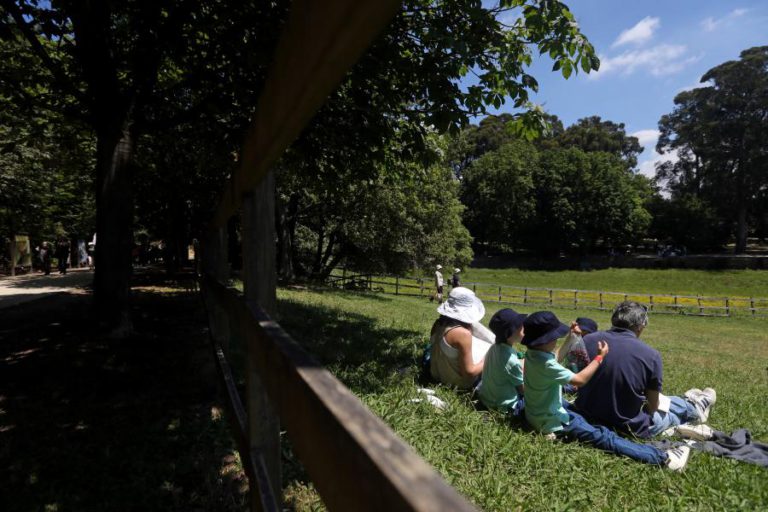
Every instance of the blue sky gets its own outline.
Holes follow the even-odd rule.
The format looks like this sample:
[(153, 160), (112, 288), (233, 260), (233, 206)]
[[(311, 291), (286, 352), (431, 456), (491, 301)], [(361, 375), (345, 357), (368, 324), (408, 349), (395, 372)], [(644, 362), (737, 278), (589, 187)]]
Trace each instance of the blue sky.
[[(596, 48), (602, 63), (599, 73), (572, 75), (567, 81), (558, 73), (551, 72), (552, 62), (546, 57), (538, 58), (530, 70), (539, 82), (539, 93), (532, 95), (531, 99), (562, 119), (566, 127), (582, 117), (594, 115), (616, 122), (623, 122), (628, 133), (637, 135), (646, 150), (639, 157), (641, 173), (653, 175), (653, 163), (663, 158), (654, 151), (659, 118), (673, 109), (673, 97), (682, 90), (697, 86), (700, 78), (709, 69), (725, 61), (738, 58), (740, 51), (753, 46), (768, 45), (768, 1), (764, 0), (653, 0), (635, 1), (613, 0), (566, 0), (585, 34)], [(511, 112), (511, 106), (505, 105), (498, 112)]]

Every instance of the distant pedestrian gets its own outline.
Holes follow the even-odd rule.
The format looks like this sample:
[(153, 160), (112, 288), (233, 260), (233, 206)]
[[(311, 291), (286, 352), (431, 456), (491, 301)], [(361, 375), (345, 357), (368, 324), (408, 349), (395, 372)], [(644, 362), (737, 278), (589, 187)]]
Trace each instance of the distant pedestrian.
[(70, 244), (68, 240), (64, 237), (60, 237), (57, 242), (56, 249), (56, 257), (58, 261), (58, 266), (59, 274), (65, 275), (67, 271), (67, 261), (69, 257), (70, 248)]
[(443, 290), (444, 282), (442, 272), (441, 274), (442, 265), (438, 264), (436, 267), (435, 276), (435, 286), (436, 288), (435, 299), (440, 305), (443, 301)]
[(51, 269), (51, 249), (49, 244), (46, 240), (41, 245), (39, 252), (39, 258), (42, 268), (44, 275), (50, 275)]
[(452, 277), (452, 287), (456, 287), (460, 286), (460, 278), (459, 274), (461, 270), (462, 269), (456, 268), (455, 267)]

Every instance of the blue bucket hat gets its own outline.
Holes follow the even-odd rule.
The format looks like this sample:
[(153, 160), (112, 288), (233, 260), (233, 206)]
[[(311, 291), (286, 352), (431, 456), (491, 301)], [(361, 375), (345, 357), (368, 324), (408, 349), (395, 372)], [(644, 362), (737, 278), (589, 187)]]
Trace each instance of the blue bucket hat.
[(569, 328), (558, 319), (555, 314), (550, 311), (540, 311), (531, 314), (525, 319), (524, 324), (525, 333), (521, 343), (526, 346), (532, 348), (546, 344), (554, 340), (564, 336), (569, 332)]
[(490, 320), (489, 325), (490, 330), (496, 335), (496, 343), (504, 343), (510, 335), (519, 330), (527, 316), (526, 314), (520, 314), (509, 308), (505, 308), (498, 311), (494, 314)]
[(580, 317), (575, 320), (582, 332), (586, 334), (591, 333), (597, 332), (599, 330), (597, 322), (589, 318), (585, 317)]

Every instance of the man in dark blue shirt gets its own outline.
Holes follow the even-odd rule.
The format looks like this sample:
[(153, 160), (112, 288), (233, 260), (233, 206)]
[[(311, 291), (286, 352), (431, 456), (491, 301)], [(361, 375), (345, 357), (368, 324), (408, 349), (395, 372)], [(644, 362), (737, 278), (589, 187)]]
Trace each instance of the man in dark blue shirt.
[(634, 301), (626, 301), (619, 304), (614, 310), (611, 321), (613, 327), (607, 331), (595, 332), (583, 338), (590, 359), (597, 355), (597, 342), (605, 340), (611, 348), (611, 358), (606, 358), (601, 368), (588, 383), (579, 390), (575, 406), (590, 422), (601, 424), (643, 438), (655, 436), (668, 429), (687, 422), (696, 424), (706, 422), (711, 407), (716, 399), (715, 390), (710, 388), (689, 390), (684, 397), (666, 397), (662, 395), (663, 367), (659, 352), (645, 344), (638, 338), (648, 323), (648, 316), (646, 307)]

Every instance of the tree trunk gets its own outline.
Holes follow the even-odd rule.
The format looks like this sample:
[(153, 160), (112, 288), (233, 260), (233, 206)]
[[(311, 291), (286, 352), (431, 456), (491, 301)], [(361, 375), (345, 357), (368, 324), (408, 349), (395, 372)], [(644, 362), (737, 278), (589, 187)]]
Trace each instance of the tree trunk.
[(737, 254), (742, 254), (746, 252), (748, 231), (747, 211), (747, 207), (744, 201), (740, 201), (738, 208), (737, 218), (736, 241), (734, 253)]
[(132, 160), (134, 148), (134, 137), (130, 120), (126, 118), (118, 129), (102, 128), (97, 132), (97, 164), (96, 197), (97, 219), (96, 266), (94, 280), (94, 304), (100, 327), (109, 329), (115, 337), (124, 337), (132, 332), (129, 305), (131, 267), (131, 256), (133, 245), (133, 228)]

